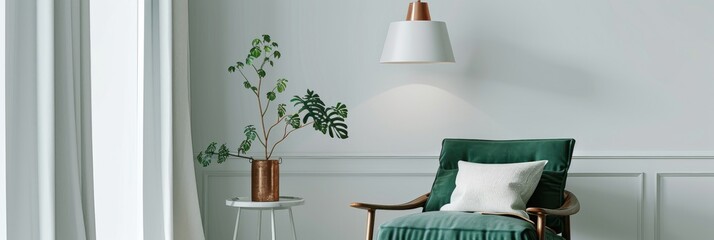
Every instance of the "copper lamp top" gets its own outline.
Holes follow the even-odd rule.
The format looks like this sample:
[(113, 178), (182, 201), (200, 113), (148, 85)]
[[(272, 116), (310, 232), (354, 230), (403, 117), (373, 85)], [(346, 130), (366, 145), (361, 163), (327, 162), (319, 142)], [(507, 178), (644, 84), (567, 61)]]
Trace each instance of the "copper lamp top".
[(410, 3), (408, 9), (408, 11), (406, 19), (408, 21), (429, 21), (431, 20), (427, 2), (421, 2), (421, 0), (418, 0), (418, 1)]

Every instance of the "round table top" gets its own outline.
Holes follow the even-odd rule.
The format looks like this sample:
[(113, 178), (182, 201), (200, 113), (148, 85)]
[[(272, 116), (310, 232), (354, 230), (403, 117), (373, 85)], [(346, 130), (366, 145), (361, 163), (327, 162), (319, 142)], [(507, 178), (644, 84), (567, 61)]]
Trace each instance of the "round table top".
[(280, 196), (279, 201), (269, 202), (257, 202), (251, 201), (250, 197), (237, 197), (226, 200), (226, 206), (253, 209), (282, 209), (289, 208), (293, 206), (303, 205), (305, 200), (303, 198), (290, 196)]

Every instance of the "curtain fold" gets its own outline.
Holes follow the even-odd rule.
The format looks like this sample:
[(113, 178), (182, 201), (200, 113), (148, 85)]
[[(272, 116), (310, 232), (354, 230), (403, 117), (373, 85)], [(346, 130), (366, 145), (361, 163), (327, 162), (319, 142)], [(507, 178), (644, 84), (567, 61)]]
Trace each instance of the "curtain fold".
[(173, 230), (174, 240), (204, 240), (204, 234), (198, 200), (191, 132), (190, 111), (189, 34), (188, 0), (173, 0), (172, 9), (173, 14), (172, 27), (172, 47), (173, 59), (172, 63), (173, 85), (172, 91), (173, 95), (173, 161), (173, 213), (174, 226)]
[(7, 0), (6, 5), (7, 14), (6, 97), (7, 219), (7, 239), (95, 239), (92, 172), (89, 61), (88, 0)]
[(144, 233), (145, 239), (205, 240), (202, 224), (197, 194), (192, 145), (191, 140), (188, 59), (189, 48), (188, 41), (188, 0), (152, 0), (145, 3), (145, 35), (144, 128), (144, 154), (145, 158), (144, 171)]
[(63, 82), (55, 85), (55, 106), (56, 114), (55, 125), (56, 159), (55, 171), (62, 174), (56, 174), (56, 210), (57, 214), (56, 233), (57, 239), (94, 239), (95, 234), (94, 225), (94, 211), (91, 130), (91, 99), (89, 45), (88, 2), (84, 0), (72, 0), (68, 1), (55, 1), (55, 72), (56, 82)]

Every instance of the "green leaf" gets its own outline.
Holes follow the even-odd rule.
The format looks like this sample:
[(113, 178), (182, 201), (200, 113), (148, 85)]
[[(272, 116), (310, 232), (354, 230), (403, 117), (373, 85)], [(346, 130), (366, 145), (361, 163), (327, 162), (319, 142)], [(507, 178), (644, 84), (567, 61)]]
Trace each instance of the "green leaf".
[(331, 108), (327, 108), (329, 109), (333, 109), (339, 116), (343, 118), (347, 118), (348, 114), (348, 110), (346, 105), (341, 103), (342, 102), (338, 102), (335, 107)]
[(265, 34), (263, 36), (262, 34), (263, 40), (264, 41), (269, 43), (270, 41), (271, 43), (271, 37), (269, 35)]
[(281, 93), (286, 89), (288, 80), (283, 78), (277, 80), (276, 88), (279, 93)]
[(275, 100), (276, 99), (276, 95), (275, 92), (271, 91), (266, 93), (267, 97), (268, 100), (271, 101)]
[(268, 53), (273, 49), (271, 47), (266, 45), (267, 46), (263, 46), (265, 47), (263, 48), (266, 53)]
[(216, 142), (212, 142), (207, 146), (206, 150), (200, 152), (197, 156), (197, 160), (202, 166), (206, 167), (210, 164), (212, 159), (214, 155), (218, 155), (218, 163), (222, 163), (226, 159), (229, 154), (228, 150), (229, 149), (225, 148), (225, 144), (223, 144), (218, 152), (216, 152), (216, 147), (217, 143)]
[(246, 153), (250, 148), (252, 144), (253, 143), (247, 140), (243, 140), (240, 145), (238, 151), (242, 154), (246, 154)]
[(330, 116), (324, 124), (325, 124), (325, 126), (328, 130), (330, 137), (336, 137), (340, 139), (344, 139), (349, 137), (348, 136), (347, 126), (345, 123), (345, 119), (336, 115), (337, 114), (330, 114)]
[(298, 96), (294, 96), (291, 102), (294, 102), (294, 106), (299, 106), (300, 108), (298, 112), (299, 113), (305, 112), (305, 116), (303, 118), (303, 123), (307, 123), (311, 118), (315, 123), (314, 128), (315, 126), (316, 130), (320, 130), (319, 125), (326, 117), (326, 113), (325, 106), (324, 102), (320, 99), (319, 95), (308, 89), (307, 94), (303, 97)]
[(252, 144), (252, 142), (256, 139), (257, 135), (256, 129), (254, 125), (249, 125), (245, 127), (244, 131), (245, 137), (246, 139), (242, 141), (240, 145), (239, 144), (238, 152), (244, 154), (249, 150)]
[(236, 62), (236, 67), (241, 68), (243, 68), (244, 64), (241, 62)]
[(280, 52), (276, 50), (276, 51), (273, 52), (273, 54), (274, 58), (279, 59), (281, 57), (281, 53)]
[(255, 126), (253, 125), (249, 125), (244, 128), (244, 132), (246, 139), (250, 141), (254, 141), (255, 140), (257, 136), (257, 132)]
[(245, 61), (247, 65), (252, 65), (255, 58), (254, 57), (249, 55), (246, 59), (246, 61)]
[(228, 68), (228, 72), (231, 72), (229, 73), (235, 72), (236, 69), (235, 66), (229, 66)]
[(222, 144), (219, 150), (218, 154), (217, 163), (220, 163), (218, 164), (225, 162), (229, 155), (229, 151), (225, 144)]
[(261, 41), (261, 40), (257, 38), (252, 41), (252, 46), (256, 47), (256, 46), (260, 45)]
[(306, 95), (302, 97), (296, 95), (291, 101), (296, 106), (300, 107), (298, 113), (305, 113), (302, 119), (302, 123), (306, 123), (309, 121), (313, 121), (313, 128), (318, 131), (324, 134), (328, 134), (332, 137), (343, 139), (348, 137), (347, 125), (346, 125), (345, 120), (348, 112), (346, 104), (339, 103), (333, 107), (326, 108), (324, 103), (316, 93), (308, 89)]
[(278, 115), (279, 118), (284, 116), (286, 112), (286, 104), (281, 104), (283, 103), (279, 104), (277, 109)]
[(210, 163), (210, 157), (206, 157), (203, 152), (202, 150), (197, 156), (197, 160), (203, 167), (207, 167)]
[(250, 82), (248, 81), (244, 81), (244, 83), (243, 83), (245, 88), (248, 89), (250, 89), (252, 86)]
[(278, 47), (278, 43), (277, 42), (273, 42), (272, 45), (272, 46), (277, 48)]
[(205, 153), (211, 155), (215, 154), (216, 147), (217, 143), (216, 142), (212, 142), (212, 144), (211, 142), (207, 148), (206, 147)]
[(266, 76), (266, 72), (262, 69), (258, 69), (257, 72), (258, 76), (261, 78), (265, 77)]
[(252, 91), (257, 92), (257, 87), (253, 86), (252, 85), (251, 90), (254, 90)]
[(273, 60), (269, 61), (269, 64), (272, 66), (274, 66), (274, 62), (272, 61)]
[(348, 138), (347, 126), (345, 122), (348, 112), (346, 105), (339, 102), (334, 107), (330, 107), (326, 109), (327, 117), (324, 122), (330, 136), (331, 137), (336, 137), (342, 139)]
[(290, 124), (292, 128), (296, 128), (295, 129), (299, 128), (301, 124), (300, 123), (300, 118), (299, 114), (296, 113), (288, 117), (288, 124)]
[(324, 134), (328, 133), (327, 132), (327, 125), (321, 122), (316, 122), (313, 124), (313, 128), (318, 131)]
[(260, 48), (258, 47), (254, 47), (252, 48), (251, 48), (250, 52), (250, 56), (254, 57), (255, 58), (261, 57), (260, 56), (262, 52)]

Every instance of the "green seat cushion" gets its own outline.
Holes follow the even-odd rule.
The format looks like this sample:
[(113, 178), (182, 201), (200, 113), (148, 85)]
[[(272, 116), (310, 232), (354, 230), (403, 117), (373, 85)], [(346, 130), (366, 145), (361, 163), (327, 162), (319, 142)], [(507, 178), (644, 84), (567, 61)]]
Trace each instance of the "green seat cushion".
[[(397, 218), (385, 223), (380, 226), (379, 236), (378, 240), (497, 240), (532, 240), (537, 239), (537, 233), (534, 225), (524, 220), (513, 217), (490, 215), (483, 215), (476, 213), (454, 212), (446, 212), (434, 211), (408, 215)], [(550, 231), (546, 231), (546, 239), (553, 240), (562, 240), (563, 238)]]
[[(442, 143), (442, 150), (440, 156), (440, 165), (431, 190), (431, 194), (424, 208), (424, 212), (437, 211), (444, 205), (450, 202), (450, 198), (455, 186), (455, 181), (458, 170), (458, 160), (480, 163), (512, 163), (542, 160), (548, 160), (536, 189), (527, 204), (528, 207), (558, 208), (563, 204), (564, 199), (563, 195), (567, 177), (567, 171), (571, 161), (575, 139), (545, 139), (523, 140), (490, 140), (468, 139), (445, 139)], [(545, 224), (557, 232), (561, 232), (563, 222), (557, 217), (549, 216)]]

